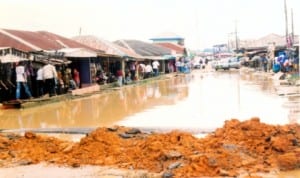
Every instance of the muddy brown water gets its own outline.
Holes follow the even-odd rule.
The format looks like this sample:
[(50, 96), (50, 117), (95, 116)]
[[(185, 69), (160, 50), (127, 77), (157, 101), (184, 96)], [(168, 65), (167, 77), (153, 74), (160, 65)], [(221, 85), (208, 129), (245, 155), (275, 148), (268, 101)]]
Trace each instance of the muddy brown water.
[(237, 118), (241, 120), (245, 120), (255, 116), (259, 117), (262, 122), (274, 124), (300, 123), (300, 96), (278, 96), (273, 86), (272, 81), (263, 76), (249, 73), (239, 73), (238, 71), (224, 72), (212, 72), (204, 73), (196, 70), (192, 74), (179, 76), (168, 80), (164, 80), (136, 86), (130, 86), (105, 94), (100, 94), (86, 98), (61, 102), (32, 108), (22, 109), (14, 109), (0, 110), (0, 121), (1, 129), (47, 128), (93, 128), (103, 126), (108, 126), (117, 124), (133, 127), (165, 129), (172, 129), (176, 128), (189, 130), (204, 131), (209, 131), (222, 126), (225, 119)]
[[(208, 72), (194, 71), (192, 74), (179, 76), (168, 80), (162, 80), (155, 82), (134, 86), (129, 86), (104, 94), (98, 94), (90, 97), (74, 100), (70, 100), (38, 107), (17, 110), (15, 109), (0, 110), (0, 121), (1, 129), (51, 128), (93, 128), (105, 126), (118, 125), (162, 130), (179, 129), (194, 131), (195, 134), (211, 131), (218, 127), (222, 127), (225, 120), (233, 118), (237, 118), (240, 120), (246, 120), (257, 115), (263, 123), (276, 124), (300, 123), (300, 96), (279, 96), (276, 92), (273, 86), (272, 80), (262, 75), (253, 73), (247, 73), (236, 71), (222, 72)], [(277, 177), (300, 177), (300, 171), (292, 171), (294, 172), (282, 173)], [(80, 139), (76, 136), (66, 136), (67, 139)]]

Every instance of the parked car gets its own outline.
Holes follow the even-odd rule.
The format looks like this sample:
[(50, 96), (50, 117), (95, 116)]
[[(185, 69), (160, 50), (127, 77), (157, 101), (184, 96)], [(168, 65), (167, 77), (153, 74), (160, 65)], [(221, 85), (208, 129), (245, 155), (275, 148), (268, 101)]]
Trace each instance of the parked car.
[(241, 67), (241, 62), (240, 58), (234, 57), (230, 59), (229, 59), (228, 63), (229, 61), (229, 68), (233, 68), (238, 69)]
[(241, 66), (246, 66), (247, 68), (250, 64), (250, 60), (249, 57), (242, 57), (241, 56), (240, 61)]
[(214, 67), (216, 71), (220, 69), (227, 70), (229, 70), (230, 66), (229, 67), (229, 62), (230, 58), (223, 58), (219, 60), (214, 63)]
[(231, 68), (239, 69), (241, 66), (241, 62), (239, 58), (235, 57), (232, 57), (228, 58), (224, 58), (216, 62), (217, 63), (213, 66), (215, 66), (215, 70), (223, 69), (224, 70), (229, 70)]

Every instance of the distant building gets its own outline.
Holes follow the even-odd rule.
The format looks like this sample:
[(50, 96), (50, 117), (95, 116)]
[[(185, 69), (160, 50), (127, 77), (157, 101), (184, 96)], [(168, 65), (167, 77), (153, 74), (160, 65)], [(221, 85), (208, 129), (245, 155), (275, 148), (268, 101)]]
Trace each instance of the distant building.
[[(270, 44), (274, 43), (276, 46), (277, 47), (286, 47), (286, 38), (285, 36), (272, 33), (258, 39), (241, 40), (239, 45), (240, 45), (241, 48), (249, 49), (254, 48), (267, 48)], [(294, 44), (300, 43), (298, 41), (298, 35), (295, 35), (295, 39)]]
[(173, 33), (163, 33), (159, 35), (150, 39), (151, 40), (156, 44), (163, 47), (167, 48), (171, 50), (172, 55), (177, 56), (181, 56), (186, 55), (187, 52), (185, 47), (184, 44), (184, 38), (177, 35)]
[(159, 35), (150, 39), (151, 41), (152, 39), (153, 43), (171, 43), (179, 45), (184, 46), (184, 38), (177, 35), (173, 33), (163, 33)]
[(290, 48), (295, 48), (299, 42), (299, 40), (298, 35), (293, 36), (295, 37), (293, 43), (287, 43), (286, 37), (284, 35), (280, 35), (272, 33), (257, 39), (254, 39), (240, 40), (239, 44), (240, 50), (241, 50), (249, 56), (251, 57), (260, 54), (267, 54), (269, 58), (273, 58), (272, 59), (280, 53), (285, 51)]
[(229, 52), (229, 49), (227, 44), (217, 44), (219, 45), (214, 45), (213, 47), (213, 51), (214, 53), (218, 53)]

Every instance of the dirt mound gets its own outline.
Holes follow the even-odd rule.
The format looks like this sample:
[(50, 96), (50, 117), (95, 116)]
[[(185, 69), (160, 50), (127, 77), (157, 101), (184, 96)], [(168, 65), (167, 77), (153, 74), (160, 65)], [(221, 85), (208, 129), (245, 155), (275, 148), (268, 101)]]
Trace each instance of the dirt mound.
[(236, 176), (245, 172), (250, 173), (263, 172), (267, 172), (278, 169), (283, 170), (290, 170), (300, 168), (300, 126), (295, 124), (291, 125), (277, 126), (261, 123), (258, 118), (253, 118), (249, 120), (241, 122), (235, 119), (225, 122), (224, 126), (203, 138), (197, 138), (189, 133), (174, 130), (168, 133), (143, 133), (139, 130), (125, 127), (99, 128), (86, 136), (76, 143), (60, 140), (56, 138), (43, 136), (28, 132), (23, 136), (12, 134), (0, 136), (0, 157), (2, 166), (7, 165), (22, 165), (33, 164), (41, 162), (69, 165), (73, 167), (78, 167), (81, 165), (96, 165), (115, 166), (121, 168), (134, 169), (143, 169), (151, 172), (162, 173), (164, 177), (188, 177), (211, 176)]

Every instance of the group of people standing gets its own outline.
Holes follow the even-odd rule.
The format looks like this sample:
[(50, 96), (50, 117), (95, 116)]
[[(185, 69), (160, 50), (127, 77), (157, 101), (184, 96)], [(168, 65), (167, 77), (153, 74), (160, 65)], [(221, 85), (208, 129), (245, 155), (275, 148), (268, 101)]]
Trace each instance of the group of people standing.
[[(71, 73), (71, 68), (65, 68), (58, 66), (59, 70), (49, 61), (45, 64), (35, 64), (34, 67), (30, 61), (19, 61), (14, 64), (8, 65), (1, 64), (2, 67), (7, 68), (6, 72), (2, 71), (3, 75), (1, 75), (1, 82), (4, 90), (0, 90), (1, 92), (0, 101), (4, 101), (14, 99), (18, 100), (27, 98), (32, 99), (35, 97), (41, 97), (47, 94), (51, 97), (56, 95), (65, 93), (70, 89), (75, 89), (80, 87), (80, 78), (78, 70), (75, 67)], [(5, 83), (11, 83), (10, 87)], [(14, 97), (12, 90), (16, 90), (15, 91)], [(3, 76), (5, 76), (5, 82), (2, 81), (4, 80)], [(10, 96), (6, 95), (10, 94)]]
[[(45, 92), (49, 94), (50, 98), (51, 97), (56, 95), (56, 91), (55, 87), (56, 85), (57, 73), (56, 69), (49, 61), (48, 64), (44, 65), (44, 66), (39, 68), (36, 73), (36, 83), (37, 95), (38, 97), (44, 95)], [(16, 70), (15, 68), (16, 74), (16, 98), (17, 100), (21, 98), (21, 87), (24, 87), (25, 91), (26, 94), (28, 98), (33, 98), (33, 97), (28, 85), (27, 80), (28, 77), (26, 73), (25, 67), (22, 61), (16, 64)]]
[(290, 57), (284, 53), (283, 53), (276, 57), (275, 56), (273, 68), (273, 72), (277, 72), (280, 71), (285, 73), (288, 72), (292, 72), (293, 70), (297, 70), (299, 61), (299, 57)]
[(177, 69), (177, 72), (188, 73), (191, 71), (191, 66), (192, 68), (191, 64), (192, 65), (190, 60), (187, 58), (182, 57), (178, 60), (177, 60), (175, 64)]
[(143, 63), (145, 62), (130, 61), (125, 70), (125, 75), (123, 75), (123, 73), (121, 69), (117, 70), (116, 77), (117, 75), (117, 82), (119, 86), (122, 86), (124, 84), (128, 84), (135, 80), (145, 79), (148, 78), (159, 75), (159, 71), (160, 63), (156, 60), (151, 63), (150, 61)]
[(292, 72), (298, 70), (299, 57), (297, 55), (289, 54), (285, 53), (287, 52), (278, 52), (280, 53), (276, 56), (271, 57), (265, 53), (263, 53), (259, 55), (257, 55), (251, 58), (250, 63), (250, 67), (252, 67), (261, 71), (267, 72), (272, 71), (275, 73), (276, 73), (280, 71), (284, 73), (288, 72)]

